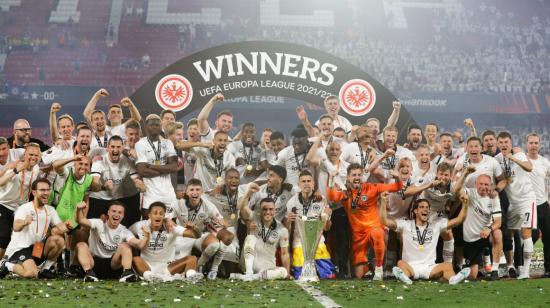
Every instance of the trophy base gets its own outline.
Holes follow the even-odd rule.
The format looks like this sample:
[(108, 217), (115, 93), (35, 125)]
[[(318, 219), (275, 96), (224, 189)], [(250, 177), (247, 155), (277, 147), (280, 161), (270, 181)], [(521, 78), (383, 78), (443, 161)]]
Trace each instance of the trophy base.
[(305, 261), (303, 266), (302, 268), (302, 272), (298, 280), (302, 282), (318, 282), (319, 278), (316, 271), (315, 263), (314, 259), (309, 261)]

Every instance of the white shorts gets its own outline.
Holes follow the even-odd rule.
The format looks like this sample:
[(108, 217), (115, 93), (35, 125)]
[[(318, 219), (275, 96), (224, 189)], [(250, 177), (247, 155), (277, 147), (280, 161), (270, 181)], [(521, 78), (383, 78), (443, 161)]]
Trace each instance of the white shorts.
[(532, 200), (521, 204), (510, 204), (508, 213), (507, 214), (507, 221), (508, 229), (514, 230), (518, 230), (524, 228), (537, 229), (537, 210), (536, 201)]
[(424, 279), (426, 280), (430, 278), (430, 275), (432, 271), (435, 266), (435, 264), (428, 265), (424, 264), (409, 264), (413, 270), (414, 272), (414, 276), (413, 278), (417, 280), (420, 279)]
[(150, 267), (150, 271), (155, 274), (158, 275), (171, 275), (168, 269), (168, 267), (169, 263), (163, 262), (153, 262), (144, 260), (148, 265)]
[(155, 202), (161, 202), (165, 204), (167, 208), (166, 215), (168, 217), (175, 217), (171, 214), (173, 213), (173, 209), (177, 207), (177, 199), (175, 195), (175, 193), (169, 194), (162, 196), (144, 193), (143, 196), (142, 208), (145, 209), (149, 209), (150, 205)]

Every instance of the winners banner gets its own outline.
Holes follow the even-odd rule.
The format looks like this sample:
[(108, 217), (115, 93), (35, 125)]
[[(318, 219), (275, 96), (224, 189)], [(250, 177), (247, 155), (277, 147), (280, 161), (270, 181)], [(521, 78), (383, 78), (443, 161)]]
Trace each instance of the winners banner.
[[(154, 76), (137, 90), (131, 97), (143, 115), (150, 113), (159, 113), (163, 108), (177, 112), (184, 111), (186, 114), (203, 107), (214, 94), (221, 91), (227, 99), (249, 96), (276, 96), (287, 97), (322, 106), (325, 98), (331, 95), (339, 96), (342, 115), (346, 116), (353, 124), (362, 124), (368, 118), (375, 117), (382, 121), (382, 127), (393, 110), (391, 102), (397, 99), (391, 92), (376, 80), (352, 64), (328, 53), (312, 48), (289, 43), (265, 41), (250, 41), (223, 45), (211, 48), (195, 53), (172, 64)], [(399, 124), (400, 132), (414, 121), (405, 109), (401, 108)], [(260, 106), (251, 105), (252, 109)]]

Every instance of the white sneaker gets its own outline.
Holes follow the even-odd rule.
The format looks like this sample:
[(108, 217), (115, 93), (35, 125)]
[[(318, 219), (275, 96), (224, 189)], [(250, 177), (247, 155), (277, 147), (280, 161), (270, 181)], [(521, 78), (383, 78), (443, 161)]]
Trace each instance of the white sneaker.
[(217, 271), (212, 270), (207, 274), (207, 278), (210, 280), (216, 280), (217, 276)]
[(186, 281), (193, 283), (196, 283), (200, 281), (204, 278), (204, 276), (203, 274), (199, 272), (198, 272), (193, 273), (193, 274), (186, 277)]
[(409, 285), (413, 284), (413, 281), (408, 277), (405, 274), (400, 268), (396, 266), (397, 267), (393, 267), (392, 272), (394, 276), (404, 283)]
[(383, 268), (381, 267), (376, 267), (375, 270), (373, 278), (373, 281), (382, 281), (383, 279)]
[(465, 268), (460, 271), (460, 272), (453, 276), (449, 279), (449, 284), (451, 285), (455, 285), (461, 282), (466, 279), (469, 275), (471, 271), (472, 270), (468, 267)]
[(519, 280), (529, 279), (530, 277), (529, 273), (529, 269), (528, 269), (524, 266), (519, 266), (519, 274), (517, 278)]
[(143, 273), (143, 278), (145, 281), (152, 282), (162, 282), (164, 278), (156, 274), (151, 271), (147, 271)]

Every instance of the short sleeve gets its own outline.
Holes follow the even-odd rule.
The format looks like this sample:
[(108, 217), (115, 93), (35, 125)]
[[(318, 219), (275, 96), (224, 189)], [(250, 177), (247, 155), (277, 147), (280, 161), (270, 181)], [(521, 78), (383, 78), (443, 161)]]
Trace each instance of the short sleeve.
[(104, 165), (103, 159), (105, 159), (106, 158), (102, 157), (102, 160), (100, 160), (93, 162), (91, 170), (91, 175), (95, 177), (101, 177), (101, 176), (105, 170)]
[(92, 230), (100, 228), (103, 224), (103, 222), (99, 219), (89, 219), (90, 223), (90, 229)]
[(146, 154), (146, 150), (143, 144), (144, 143), (138, 142), (135, 146), (136, 156), (137, 154), (136, 164), (141, 163), (148, 163), (148, 159)]
[(493, 172), (493, 176), (496, 178), (500, 176), (503, 172), (501, 165), (500, 165), (496, 159), (493, 159), (492, 162), (493, 168), (492, 166)]
[(50, 221), (50, 226), (53, 227), (61, 223), (62, 223), (62, 221), (59, 216), (57, 212), (53, 207), (49, 207), (48, 210)]
[(396, 228), (396, 232), (401, 233), (406, 227), (407, 221), (403, 219), (400, 219), (396, 220), (396, 222), (397, 227)]
[(174, 145), (171, 140), (165, 139), (166, 143), (166, 156), (169, 157), (175, 156), (177, 155), (175, 150)]
[(497, 218), (502, 216), (502, 212), (500, 202), (498, 195), (493, 199), (491, 199), (492, 205), (492, 213), (491, 213), (493, 218)]
[(14, 220), (24, 220), (28, 214), (28, 213), (25, 207), (20, 207), (15, 211), (14, 216)]
[(134, 234), (127, 229), (123, 231), (123, 235), (124, 241), (128, 242), (129, 241), (134, 238), (135, 238)]
[(439, 228), (440, 232), (446, 231), (448, 226), (448, 219), (444, 218), (440, 218), (442, 219), (438, 220), (438, 225), (437, 227)]

